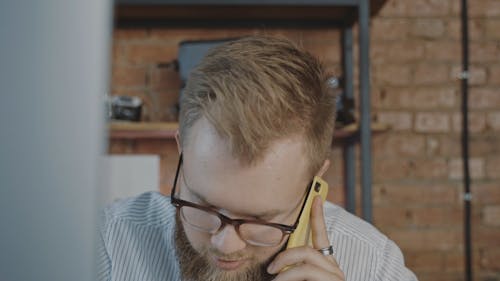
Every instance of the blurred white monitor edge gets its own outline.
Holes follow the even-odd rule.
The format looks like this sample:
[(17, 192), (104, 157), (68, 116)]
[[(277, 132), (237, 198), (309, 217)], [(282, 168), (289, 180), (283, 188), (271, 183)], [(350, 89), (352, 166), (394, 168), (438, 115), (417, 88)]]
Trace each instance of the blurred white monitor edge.
[(112, 24), (112, 2), (100, 0), (75, 1), (37, 0), (26, 1), (4, 0), (0, 2), (0, 35), (3, 39), (0, 55), (0, 218), (0, 281), (92, 281), (97, 279), (96, 245), (99, 237), (97, 230), (99, 210), (102, 206), (102, 194), (107, 193), (103, 187), (102, 160), (106, 147), (105, 109), (103, 98), (109, 87), (109, 58)]

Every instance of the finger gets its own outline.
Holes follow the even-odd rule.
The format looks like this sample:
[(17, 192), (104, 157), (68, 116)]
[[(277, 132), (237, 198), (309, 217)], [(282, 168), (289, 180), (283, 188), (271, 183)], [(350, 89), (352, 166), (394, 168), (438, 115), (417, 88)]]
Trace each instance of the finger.
[(314, 198), (313, 203), (313, 207), (311, 211), (311, 226), (312, 232), (313, 248), (318, 249), (329, 247), (330, 245), (326, 228), (325, 221), (324, 223), (323, 205), (321, 197), (319, 195)]
[(314, 281), (326, 280), (333, 281), (345, 281), (344, 274), (340, 271), (334, 272), (326, 271), (315, 266), (310, 264), (302, 264), (291, 268), (277, 275), (273, 281), (303, 281), (301, 280)]
[[(328, 247), (331, 245), (329, 240), (324, 218), (323, 207), (323, 201), (319, 195), (314, 198), (313, 205), (311, 212), (311, 224), (313, 247), (315, 249), (320, 249)], [(328, 259), (334, 262), (338, 268), (338, 264), (334, 256), (327, 256)]]
[(329, 272), (335, 272), (340, 271), (337, 264), (332, 259), (328, 259), (316, 250), (310, 247), (306, 246), (297, 247), (288, 249), (280, 253), (268, 267), (268, 272), (271, 274), (275, 274), (283, 270), (284, 268), (292, 266), (293, 267), (300, 264), (310, 264)]

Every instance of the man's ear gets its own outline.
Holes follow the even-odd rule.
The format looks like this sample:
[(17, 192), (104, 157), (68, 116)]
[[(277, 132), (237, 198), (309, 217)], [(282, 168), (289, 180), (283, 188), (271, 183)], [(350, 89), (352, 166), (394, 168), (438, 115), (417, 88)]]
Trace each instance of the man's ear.
[(330, 162), (331, 163), (329, 159), (325, 159), (325, 160), (322, 166), (319, 170), (317, 174), (316, 175), (316, 176), (321, 177), (322, 177), (325, 172), (327, 171), (330, 166)]
[(181, 142), (179, 130), (176, 130), (175, 134), (175, 138), (177, 145), (179, 155), (180, 155), (182, 151), (182, 147)]

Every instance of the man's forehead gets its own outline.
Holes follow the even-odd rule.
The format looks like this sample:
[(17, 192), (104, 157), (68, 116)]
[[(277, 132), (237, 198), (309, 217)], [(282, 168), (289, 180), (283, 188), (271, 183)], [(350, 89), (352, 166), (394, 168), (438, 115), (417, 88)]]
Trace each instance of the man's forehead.
[(289, 138), (275, 142), (266, 152), (262, 160), (250, 165), (243, 165), (231, 153), (227, 145), (216, 133), (206, 128), (199, 128), (191, 133), (189, 137), (197, 137), (190, 140), (184, 151), (184, 172), (192, 190), (212, 204), (228, 205), (230, 200), (243, 209), (249, 209), (253, 206), (247, 206), (244, 202), (256, 202), (254, 207), (268, 209), (271, 204), (276, 204), (276, 209), (282, 209), (296, 201), (297, 198), (302, 196), (309, 180), (306, 159), (303, 152), (303, 144), (299, 138)]

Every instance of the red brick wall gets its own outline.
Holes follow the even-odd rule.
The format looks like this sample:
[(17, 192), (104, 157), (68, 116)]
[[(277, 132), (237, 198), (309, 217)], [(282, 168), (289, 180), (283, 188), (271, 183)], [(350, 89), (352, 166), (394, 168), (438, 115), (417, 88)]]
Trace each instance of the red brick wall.
[[(461, 69), (460, 24), (459, 18), (460, 8), (458, 0), (389, 0), (372, 22), (371, 44), (372, 96), (373, 119), (393, 126), (389, 132), (375, 136), (373, 140), (374, 202), (375, 225), (401, 246), (408, 264), (417, 274), (420, 280), (463, 280), (462, 175), (460, 152), (460, 81), (456, 78)], [(470, 0), (471, 86), (470, 91), (471, 167), (473, 199), (473, 248), (475, 280), (500, 280), (500, 90), (500, 0)], [(239, 29), (118, 29), (114, 35), (112, 94), (139, 95), (145, 100), (144, 119), (150, 121), (172, 121), (177, 119), (176, 106), (179, 82), (177, 75), (172, 69), (159, 69), (155, 64), (174, 60), (177, 55), (177, 45), (181, 40), (231, 37), (249, 34), (264, 34), (285, 36), (300, 43), (314, 54), (320, 57), (334, 74), (339, 74), (339, 32), (329, 30)], [(113, 141), (110, 145), (110, 153), (157, 153), (162, 156), (160, 185), (163, 192), (168, 192), (178, 158), (174, 141)], [(332, 155), (333, 168), (326, 177), (333, 189), (331, 200), (342, 205), (343, 199), (342, 182), (341, 151), (335, 148)]]

